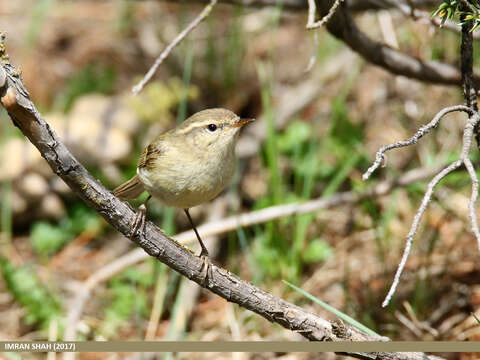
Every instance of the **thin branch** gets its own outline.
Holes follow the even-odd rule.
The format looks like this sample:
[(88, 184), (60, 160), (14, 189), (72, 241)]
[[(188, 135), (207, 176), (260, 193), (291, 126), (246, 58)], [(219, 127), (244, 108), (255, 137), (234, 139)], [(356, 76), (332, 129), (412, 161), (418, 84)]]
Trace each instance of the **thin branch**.
[[(462, 153), (461, 155), (472, 182), (472, 192), (469, 207), (469, 216), (472, 230), (476, 238), (480, 250), (480, 232), (478, 227), (478, 223), (475, 211), (475, 206), (478, 195), (478, 181), (476, 173), (472, 163), (469, 157), (469, 153), (473, 136), (474, 134), (477, 142), (477, 147), (480, 148), (480, 139), (479, 118), (477, 100), (477, 90), (474, 83), (473, 64), (473, 58), (474, 54), (473, 47), (473, 43), (472, 22), (465, 21), (465, 14), (461, 14), (460, 18), (463, 22), (462, 27), (461, 56), (461, 68), (464, 97), (466, 105), (476, 112), (468, 121), (464, 132)], [(468, 10), (471, 12), (478, 14), (477, 9), (472, 6), (466, 1), (462, 0), (462, 5), (461, 9), (464, 11)]]
[(409, 232), (407, 236), (407, 242), (402, 257), (395, 274), (393, 282), (381, 307), (386, 307), (394, 294), (398, 285), (409, 255), (413, 241), (419, 225), (421, 218), (427, 207), (431, 199), (435, 187), (444, 177), (454, 170), (461, 166), (462, 160), (458, 160), (451, 164), (436, 175), (428, 185), (427, 190), (423, 198), (421, 205), (415, 215)]
[(469, 157), (469, 153), (473, 136), (473, 132), (480, 119), (480, 114), (469, 107), (462, 105), (458, 105), (442, 109), (427, 125), (421, 127), (413, 136), (408, 139), (404, 140), (381, 147), (377, 153), (375, 161), (372, 165), (363, 175), (363, 179), (367, 180), (371, 175), (386, 159), (384, 152), (397, 148), (413, 145), (417, 143), (420, 138), (429, 133), (432, 129), (436, 127), (444, 116), (449, 113), (459, 111), (463, 111), (470, 115), (464, 129), (463, 135), (462, 150), (459, 159), (443, 169), (430, 181), (420, 206), (415, 214), (410, 230), (406, 237), (406, 243), (402, 257), (395, 274), (393, 282), (382, 305), (384, 307), (388, 305), (397, 288), (411, 250), (412, 244), (419, 227), (420, 221), (432, 197), (435, 188), (442, 179), (454, 170), (458, 169), (461, 165), (465, 165), (472, 181), (472, 193), (470, 201), (470, 210), (469, 215), (473, 233), (475, 236), (480, 250), (480, 232), (475, 212), (475, 204), (478, 197), (478, 180), (474, 169)]
[[(464, 164), (472, 181), (472, 192), (469, 204), (469, 217), (473, 232), (480, 250), (480, 234), (475, 209), (475, 204), (478, 197), (478, 180), (472, 163), (469, 157), (469, 153), (474, 132), (475, 132), (479, 141), (480, 133), (478, 129), (480, 117), (477, 106), (476, 91), (473, 70), (473, 38), (470, 23), (464, 21), (462, 28), (461, 59), (461, 82), (463, 87), (466, 106), (454, 106), (445, 108), (438, 113), (430, 123), (420, 128), (411, 138), (384, 146), (377, 152), (375, 161), (369, 169), (363, 174), (364, 181), (386, 160), (384, 153), (388, 150), (416, 144), (418, 140), (437, 126), (442, 118), (448, 113), (455, 111), (463, 111), (470, 115), (463, 132), (462, 150), (459, 159), (452, 163), (437, 174), (429, 184), (420, 206), (415, 215), (409, 232), (406, 237), (406, 245), (400, 263), (394, 276), (394, 280), (382, 305), (384, 307), (388, 305), (398, 285), (409, 255), (413, 241), (418, 229), (421, 218), (430, 201), (436, 186), (444, 177)], [(462, 10), (469, 10), (473, 11), (467, 1), (462, 0)], [(465, 15), (461, 15), (461, 20), (465, 20)]]
[(471, 12), (476, 14), (478, 13), (476, 9), (472, 6), (471, 5), (467, 0), (460, 0), (460, 1), (462, 4), (464, 8), (465, 9)]
[(315, 22), (316, 6), (315, 0), (308, 0), (308, 18), (306, 28), (308, 30), (317, 29), (321, 27), (325, 24), (331, 19), (335, 12), (338, 7), (343, 0), (336, 0), (333, 4), (328, 13), (319, 20)]
[(309, 61), (309, 62), (305, 70), (303, 71), (306, 73), (310, 72), (316, 62), (318, 55), (319, 40), (318, 36), (318, 32), (314, 32), (313, 36), (314, 38), (313, 39), (314, 49)]
[(146, 84), (153, 76), (160, 65), (167, 57), (170, 53), (186, 36), (208, 16), (217, 2), (217, 0), (210, 0), (210, 2), (194, 20), (167, 46), (157, 58), (154, 63), (146, 74), (140, 82), (131, 89), (134, 94), (138, 94), (143, 88)]
[[(148, 221), (142, 234), (136, 235), (131, 239), (147, 253), (194, 282), (214, 293), (290, 330), (300, 332), (306, 339), (320, 341), (350, 341), (387, 340), (386, 338), (367, 335), (348, 325), (339, 326), (282, 299), (262, 290), (212, 263), (210, 267), (209, 278), (204, 279), (203, 260), (186, 248), (164, 234), (156, 225)], [(41, 116), (32, 102), (15, 68), (7, 62), (0, 61), (0, 73), (6, 73), (6, 80), (0, 88), (0, 101), (14, 123), (37, 148), (55, 173), (90, 207), (101, 215), (111, 226), (124, 235), (128, 235), (136, 214), (128, 205), (117, 198), (97, 180), (77, 161), (55, 133)], [(394, 353), (393, 359), (425, 359), (427, 355), (420, 353)], [(375, 359), (392, 359), (392, 353), (375, 353)], [(373, 355), (362, 353), (347, 353), (352, 356), (364, 359), (371, 359)], [(0, 59), (5, 59), (4, 45), (0, 38)]]
[(476, 129), (480, 121), (480, 113), (477, 112), (472, 116), (469, 119), (465, 128), (463, 138), (463, 146), (461, 156), (472, 182), (472, 192), (469, 204), (469, 216), (473, 232), (475, 236), (480, 250), (480, 232), (476, 215), (475, 208), (476, 201), (478, 197), (478, 181), (476, 173), (472, 163), (469, 157), (469, 153), (471, 145), (474, 132), (474, 129)]
[[(417, 9), (414, 4), (410, 4), (411, 0), (407, 4), (394, 0), (384, 0), (390, 7), (398, 9), (400, 12), (406, 16), (412, 17), (416, 21), (420, 20), (433, 25), (436, 27), (449, 30), (454, 32), (460, 34), (462, 30), (462, 27), (453, 21), (448, 19), (444, 20), (437, 17), (432, 17), (430, 13), (426, 11)], [(471, 34), (475, 40), (479, 40), (480, 36), (477, 32)]]
[[(460, 50), (461, 54), (461, 62), (462, 84), (465, 102), (466, 105), (476, 111), (478, 110), (477, 101), (477, 95), (476, 91), (478, 87), (475, 87), (473, 69), (473, 43), (472, 22), (465, 21), (465, 13), (460, 14), (460, 20), (463, 22), (461, 28), (462, 29), (461, 46)], [(464, 12), (470, 11), (476, 13), (476, 10), (466, 1), (461, 1), (461, 10)], [(474, 132), (478, 148), (480, 148), (480, 130), (477, 123), (474, 129)]]
[(437, 127), (442, 118), (447, 114), (452, 112), (463, 111), (471, 115), (473, 112), (469, 107), (462, 105), (457, 105), (449, 107), (443, 109), (435, 115), (435, 116), (427, 125), (420, 127), (418, 131), (414, 135), (408, 139), (404, 140), (394, 143), (383, 146), (378, 150), (376, 154), (376, 158), (374, 162), (362, 176), (363, 180), (367, 180), (371, 175), (381, 164), (386, 162), (386, 157), (385, 152), (394, 149), (412, 145), (417, 143), (419, 139), (430, 132), (433, 128)]
[[(415, 6), (412, 0), (407, 0), (407, 3), (410, 8), (410, 16), (415, 19), (416, 19), (415, 12)], [(395, 3), (400, 4), (400, 2), (396, 1), (395, 2)]]
[(472, 183), (472, 192), (469, 204), (469, 217), (472, 227), (472, 231), (476, 237), (478, 246), (480, 251), (480, 233), (476, 213), (475, 208), (476, 202), (478, 198), (478, 179), (475, 170), (471, 161), (468, 157), (464, 161), (465, 166), (470, 176)]
[[(349, 6), (342, 6), (337, 9), (326, 25), (328, 31), (334, 36), (341, 40), (355, 52), (371, 63), (381, 67), (394, 74), (400, 75), (426, 82), (449, 85), (461, 85), (461, 73), (456, 66), (434, 61), (424, 61), (392, 48), (380, 42), (373, 40), (358, 28), (348, 11), (363, 11), (371, 9), (375, 10), (391, 8), (395, 5), (383, 0), (351, 0), (345, 3)], [(308, 9), (308, 2), (303, 0), (226, 0), (221, 3), (240, 4), (251, 7), (257, 7), (274, 6), (282, 4), (283, 8), (293, 10), (301, 10)], [(326, 17), (336, 0), (321, 0), (317, 7), (321, 17)], [(425, 7), (435, 5), (439, 0), (411, 0), (415, 7)], [(186, 4), (199, 3), (205, 3), (207, 0), (185, 0)], [(475, 84), (480, 84), (480, 77), (475, 74), (474, 79)], [(167, 0), (178, 4), (179, 0)]]
[[(351, 49), (366, 59), (370, 63), (377, 65), (394, 74), (401, 75), (427, 82), (455, 85), (461, 84), (461, 73), (456, 67), (446, 64), (433, 61), (422, 61), (392, 48), (380, 42), (374, 41), (358, 28), (349, 11), (347, 6), (341, 6), (335, 13), (326, 26), (330, 33), (347, 44)], [(326, 0), (319, 3), (319, 11), (322, 16), (327, 15), (335, 0)], [(480, 83), (480, 78), (476, 75), (474, 75), (474, 84)]]
[[(335, 194), (327, 198), (311, 200), (307, 202), (273, 206), (201, 225), (197, 229), (202, 235), (208, 237), (232, 231), (240, 227), (250, 226), (289, 216), (303, 214), (347, 204), (357, 203), (363, 199), (387, 195), (394, 189), (398, 187), (404, 187), (410, 184), (432, 176), (440, 170), (440, 168), (428, 168), (411, 170), (395, 181), (384, 181), (378, 184), (372, 189), (363, 193), (347, 192)], [(72, 341), (76, 339), (76, 328), (85, 304), (94, 288), (129, 267), (148, 258), (147, 254), (139, 247), (120, 257), (93, 273), (84, 283), (80, 284), (74, 295), (74, 300), (67, 316), (67, 325), (65, 333), (65, 340)], [(182, 244), (187, 245), (196, 241), (196, 234), (191, 230), (174, 236), (175, 240)]]
[[(461, 14), (460, 18), (463, 22), (462, 29), (461, 46), (460, 50), (461, 54), (461, 68), (464, 97), (466, 105), (476, 111), (477, 109), (475, 85), (474, 86), (473, 61), (473, 41), (472, 26), (471, 22), (464, 21), (465, 19), (465, 15)], [(473, 10), (466, 1), (462, 1), (463, 7), (462, 5), (463, 10), (469, 9)]]
[[(285, 9), (293, 11), (302, 11), (308, 8), (308, 3), (304, 0), (222, 0), (221, 4), (229, 4), (246, 6), (251, 8), (272, 7), (276, 7), (280, 5)], [(372, 10), (378, 10), (391, 8), (393, 5), (388, 3), (384, 0), (349, 0), (348, 5), (351, 10), (357, 12)], [(428, 8), (437, 4), (439, 0), (407, 0), (410, 2), (417, 8)], [(208, 0), (182, 0), (182, 4), (190, 5), (194, 3), (208, 3)], [(176, 3), (180, 2), (177, 0), (161, 0)]]

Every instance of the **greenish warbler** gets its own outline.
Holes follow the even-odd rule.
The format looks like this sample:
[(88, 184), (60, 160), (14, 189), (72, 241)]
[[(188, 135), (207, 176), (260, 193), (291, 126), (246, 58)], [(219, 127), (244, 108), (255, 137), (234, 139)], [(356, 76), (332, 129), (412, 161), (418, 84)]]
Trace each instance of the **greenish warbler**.
[(200, 111), (193, 115), (177, 127), (155, 138), (145, 149), (140, 159), (135, 176), (114, 190), (114, 194), (122, 199), (137, 199), (145, 189), (150, 195), (140, 207), (133, 225), (132, 236), (140, 229), (144, 231), (146, 208), (146, 203), (153, 196), (165, 205), (184, 209), (202, 249), (200, 255), (203, 259), (208, 259), (208, 251), (201, 239), (189, 213), (189, 208), (211, 200), (219, 194), (226, 186), (233, 175), (235, 164), (235, 147), (240, 129), (246, 124), (250, 123), (254, 119), (242, 119), (229, 110), (219, 108)]

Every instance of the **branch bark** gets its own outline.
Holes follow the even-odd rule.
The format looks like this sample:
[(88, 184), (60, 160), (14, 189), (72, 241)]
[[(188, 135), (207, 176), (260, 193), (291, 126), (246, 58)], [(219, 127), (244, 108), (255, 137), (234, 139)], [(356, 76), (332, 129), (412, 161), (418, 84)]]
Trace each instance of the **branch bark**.
[[(462, 81), (464, 97), (467, 106), (476, 111), (478, 110), (477, 105), (476, 93), (474, 84), (473, 63), (473, 34), (471, 31), (473, 25), (469, 22), (464, 22), (462, 26), (461, 47), (460, 51), (461, 53), (461, 65)], [(463, 11), (467, 11), (468, 9), (466, 5), (462, 5)], [(465, 21), (465, 15), (461, 14), (461, 20)]]
[[(406, 245), (392, 284), (382, 306), (387, 306), (395, 292), (406, 264), (410, 251), (422, 217), (432, 197), (435, 188), (443, 178), (461, 166), (465, 166), (472, 182), (472, 191), (469, 206), (469, 217), (473, 233), (480, 250), (480, 229), (478, 223), (475, 206), (477, 201), (479, 184), (475, 169), (469, 156), (472, 139), (479, 126), (480, 120), (477, 104), (477, 98), (473, 70), (473, 40), (471, 22), (465, 22), (465, 12), (460, 17), (463, 22), (462, 26), (461, 59), (461, 80), (466, 106), (462, 105), (454, 106), (441, 110), (430, 123), (420, 128), (411, 138), (384, 146), (377, 152), (374, 164), (363, 174), (364, 181), (378, 168), (385, 159), (384, 152), (397, 148), (416, 144), (420, 138), (427, 134), (438, 125), (443, 116), (454, 111), (465, 111), (469, 116), (463, 132), (462, 150), (459, 159), (449, 165), (435, 175), (428, 185), (421, 204), (415, 215), (409, 232), (406, 237)], [(466, 0), (462, 0), (461, 8), (464, 12), (475, 11)]]
[[(404, 76), (426, 82), (448, 85), (462, 85), (462, 75), (458, 68), (449, 64), (433, 61), (424, 61), (392, 48), (381, 42), (373, 40), (358, 28), (350, 13), (354, 11), (359, 11), (385, 9), (402, 6), (391, 1), (386, 2), (381, 0), (351, 0), (343, 3), (328, 22), (326, 29), (334, 36), (343, 42), (369, 62), (378, 66), (394, 74)], [(275, 6), (281, 4), (284, 9), (295, 10), (306, 10), (309, 2), (302, 0), (223, 0), (222, 3), (235, 4), (253, 7)], [(336, 0), (317, 1), (320, 18), (326, 17)], [(409, 2), (417, 8), (427, 5), (435, 5), (434, 1), (413, 1)], [(477, 88), (480, 83), (480, 76), (474, 74), (473, 81)], [(203, 3), (207, 0), (186, 0), (186, 3)], [(178, 2), (178, 0), (165, 0), (172, 2)]]
[[(442, 167), (411, 170), (393, 181), (384, 181), (379, 183), (371, 190), (361, 193), (351, 191), (335, 194), (327, 198), (314, 199), (303, 203), (295, 203), (272, 206), (245, 214), (233, 216), (212, 222), (208, 222), (198, 227), (198, 231), (204, 236), (214, 236), (234, 230), (239, 227), (244, 227), (262, 223), (283, 217), (307, 213), (347, 204), (354, 204), (366, 198), (378, 197), (387, 195), (396, 188), (405, 186), (432, 176), (439, 172)], [(107, 264), (92, 274), (76, 289), (73, 304), (69, 309), (64, 340), (73, 342), (76, 338), (76, 327), (87, 301), (98, 284), (106, 281), (127, 268), (144, 260), (149, 256), (141, 248), (137, 248)], [(174, 236), (180, 244), (187, 244), (198, 241), (192, 229)]]
[[(357, 26), (351, 15), (347, 6), (341, 6), (335, 13), (332, 18), (327, 24), (327, 28), (330, 33), (347, 44), (350, 48), (371, 63), (377, 65), (394, 74), (401, 75), (427, 82), (451, 85), (460, 85), (462, 80), (461, 72), (455, 67), (451, 65), (432, 61), (422, 61), (392, 48), (380, 42), (373, 40), (360, 30)], [(320, 16), (325, 16), (329, 11), (335, 0), (321, 1), (319, 7)], [(480, 77), (474, 75), (472, 79), (477, 86), (480, 82)]]
[[(273, 7), (281, 5), (285, 9), (297, 11), (302, 11), (308, 9), (308, 4), (306, 0), (221, 0), (220, 3), (225, 4), (240, 5), (256, 8), (271, 6)], [(362, 11), (386, 9), (393, 7), (393, 4), (385, 2), (382, 0), (349, 0), (349, 8), (353, 11)], [(432, 6), (438, 4), (438, 0), (411, 0), (411, 3), (417, 8), (423, 8)], [(208, 3), (210, 0), (183, 0), (182, 4)], [(178, 0), (164, 0), (170, 2), (178, 2)]]
[[(473, 62), (473, 41), (472, 24), (469, 22), (465, 22), (465, 16), (463, 13), (460, 18), (463, 22), (462, 27), (461, 46), (460, 50), (461, 54), (461, 62), (462, 84), (465, 102), (466, 106), (477, 112), (478, 110), (476, 88), (474, 83)], [(474, 132), (475, 138), (477, 142), (477, 145), (480, 149), (480, 132), (478, 124), (475, 125)], [(462, 3), (461, 7), (463, 11), (468, 11), (470, 5)]]
[[(150, 222), (146, 222), (145, 234), (131, 239), (149, 254), (183, 275), (228, 300), (236, 303), (261, 315), (270, 321), (274, 321), (289, 329), (300, 331), (308, 338), (312, 340), (338, 339), (331, 323), (265, 292), (242, 280), (225, 270), (213, 265), (207, 283), (203, 284), (202, 260), (189, 250), (163, 234), (161, 230)], [(62, 178), (73, 191), (77, 195), (90, 207), (96, 211), (116, 229), (124, 235), (128, 234), (136, 213), (128, 205), (117, 198), (87, 171), (74, 157), (42, 117), (30, 100), (21, 80), (13, 66), (7, 63), (2, 65), (0, 79), (5, 76), (6, 80), (1, 88), (1, 101), (12, 120), (38, 149), (56, 174)], [(354, 329), (349, 329), (351, 338), (368, 339)]]
[[(299, 332), (307, 339), (319, 341), (365, 341), (374, 340), (387, 341), (387, 338), (369, 336), (352, 327), (341, 324), (332, 323), (264, 291), (241, 279), (224, 269), (212, 264), (210, 275), (205, 283), (202, 269), (203, 261), (189, 250), (163, 234), (161, 230), (151, 222), (146, 222), (144, 234), (131, 239), (150, 255), (201, 286), (226, 299), (254, 312), (268, 320), (279, 324), (288, 329)], [(0, 101), (14, 123), (37, 148), (53, 170), (86, 204), (97, 212), (118, 231), (125, 235), (129, 233), (131, 224), (136, 214), (128, 205), (117, 198), (87, 171), (74, 157), (56, 134), (44, 120), (30, 99), (18, 72), (9, 62), (4, 43), (5, 35), (0, 34)], [(429, 357), (422, 353), (346, 353), (351, 356), (363, 359), (425, 359)]]

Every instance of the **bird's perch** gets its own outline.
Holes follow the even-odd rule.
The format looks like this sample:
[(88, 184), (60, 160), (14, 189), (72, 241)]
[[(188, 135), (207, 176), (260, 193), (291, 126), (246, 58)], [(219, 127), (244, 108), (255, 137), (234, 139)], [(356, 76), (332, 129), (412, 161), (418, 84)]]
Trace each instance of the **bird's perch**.
[[(147, 222), (144, 233), (132, 240), (152, 256), (189, 279), (227, 300), (235, 303), (260, 315), (270, 321), (277, 323), (286, 328), (300, 333), (309, 340), (324, 341), (387, 341), (387, 338), (367, 335), (352, 327), (330, 322), (293, 304), (287, 302), (258, 288), (223, 269), (213, 265), (207, 281), (203, 284), (204, 276), (202, 269), (203, 261), (189, 250), (163, 234), (161, 230), (151, 222)], [(0, 37), (0, 101), (14, 123), (37, 148), (53, 170), (86, 204), (97, 212), (118, 231), (125, 235), (129, 233), (135, 213), (128, 205), (117, 198), (87, 171), (74, 157), (49, 125), (41, 116), (30, 99), (17, 70), (10, 64), (4, 43), (5, 37), (3, 33)], [(358, 358), (379, 359), (428, 359), (424, 353), (350, 353), (346, 350), (345, 353)]]

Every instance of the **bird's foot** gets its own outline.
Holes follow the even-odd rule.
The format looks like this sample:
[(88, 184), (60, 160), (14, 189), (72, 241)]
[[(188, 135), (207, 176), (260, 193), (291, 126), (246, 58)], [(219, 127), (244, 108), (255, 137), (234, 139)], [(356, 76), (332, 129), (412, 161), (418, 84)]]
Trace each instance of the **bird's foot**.
[(129, 234), (129, 237), (132, 238), (137, 235), (137, 236), (140, 235), (144, 234), (145, 230), (146, 212), (146, 206), (143, 204), (139, 206), (139, 207), (134, 220), (132, 224), (132, 228)]
[[(203, 277), (202, 281), (202, 285), (205, 286), (207, 285), (207, 281), (211, 274), (212, 263), (211, 262), (208, 252), (206, 248), (202, 248), (202, 250), (199, 256), (202, 260), (203, 262), (202, 266), (200, 270), (202, 273), (202, 277)], [(203, 274), (204, 271), (204, 276)]]

